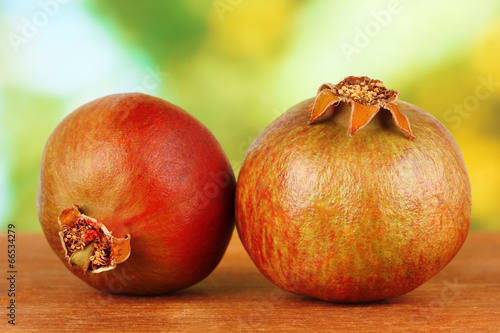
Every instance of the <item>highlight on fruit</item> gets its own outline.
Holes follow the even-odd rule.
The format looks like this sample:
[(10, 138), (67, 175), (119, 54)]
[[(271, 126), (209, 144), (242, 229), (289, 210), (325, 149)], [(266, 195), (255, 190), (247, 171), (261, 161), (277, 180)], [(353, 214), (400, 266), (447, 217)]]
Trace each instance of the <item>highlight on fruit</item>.
[(472, 204), (470, 182), (460, 149), (448, 130), (428, 112), (399, 99), (400, 92), (385, 87), (381, 81), (368, 78), (350, 76), (336, 84), (327, 83), (320, 86), (315, 97), (302, 101), (285, 112), (261, 132), (248, 150), (239, 174), (236, 195), (236, 225), (239, 237), (252, 260), (264, 276), (278, 286), (290, 292), (327, 301), (349, 303), (377, 301), (406, 294), (420, 286), (444, 268), (455, 256), (466, 239), (470, 224)]

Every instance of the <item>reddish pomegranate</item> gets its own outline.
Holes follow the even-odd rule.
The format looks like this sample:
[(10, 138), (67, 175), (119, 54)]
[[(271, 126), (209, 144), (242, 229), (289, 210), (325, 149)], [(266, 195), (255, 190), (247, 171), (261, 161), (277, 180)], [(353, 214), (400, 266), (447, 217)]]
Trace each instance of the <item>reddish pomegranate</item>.
[(217, 266), (225, 251), (234, 227), (234, 202), (235, 180), (231, 167), (221, 147), (209, 130), (184, 110), (159, 98), (137, 93), (106, 96), (84, 105), (66, 117), (48, 139), (43, 153), (38, 198), (38, 212), (40, 223), (51, 247), (72, 272), (93, 287), (107, 292), (147, 295), (171, 292), (193, 285), (203, 279)]
[(236, 196), (236, 226), (243, 245), (258, 268), (274, 284), (290, 292), (334, 302), (364, 302), (386, 299), (410, 292), (428, 280), (448, 264), (460, 249), (467, 236), (471, 217), (471, 189), (461, 153), (452, 136), (440, 122), (420, 108), (398, 100), (399, 92), (385, 88), (382, 82), (364, 77), (348, 77), (336, 85), (328, 84), (321, 86), (316, 97), (297, 104), (267, 127), (257, 138), (248, 151), (239, 175)]

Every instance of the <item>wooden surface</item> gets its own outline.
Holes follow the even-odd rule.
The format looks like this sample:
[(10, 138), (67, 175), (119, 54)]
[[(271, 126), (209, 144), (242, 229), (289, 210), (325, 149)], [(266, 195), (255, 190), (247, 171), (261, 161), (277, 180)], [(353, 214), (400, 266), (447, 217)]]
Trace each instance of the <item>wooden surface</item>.
[[(201, 283), (173, 295), (157, 297), (132, 297), (111, 295), (97, 292), (75, 277), (67, 270), (51, 250), (42, 234), (17, 234), (17, 261), (16, 330), (30, 329), (36, 331), (76, 330), (83, 331), (95, 330), (176, 331), (282, 331), (389, 331), (491, 331), (500, 332), (500, 234), (472, 233), (455, 259), (438, 275), (415, 291), (400, 297), (377, 303), (353, 305), (333, 304), (291, 294), (281, 290), (266, 280), (253, 265), (235, 233), (226, 254), (218, 268)], [(2, 303), (0, 331), (14, 328), (7, 324), (6, 307), (9, 301), (7, 296), (6, 235), (1, 233), (2, 273), (0, 288)]]

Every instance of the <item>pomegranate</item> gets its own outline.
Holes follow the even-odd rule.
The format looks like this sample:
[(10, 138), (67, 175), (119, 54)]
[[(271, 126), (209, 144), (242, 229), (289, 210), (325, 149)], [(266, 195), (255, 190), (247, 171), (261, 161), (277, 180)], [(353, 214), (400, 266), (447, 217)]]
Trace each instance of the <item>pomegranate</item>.
[(336, 85), (323, 84), (315, 97), (297, 104), (269, 125), (255, 140), (248, 151), (239, 175), (236, 193), (236, 224), (240, 239), (254, 263), (269, 280), (287, 291), (328, 301), (349, 303), (382, 300), (410, 292), (428, 280), (448, 264), (460, 249), (467, 236), (471, 217), (471, 191), (467, 173), (460, 150), (451, 135), (441, 123), (424, 110), (398, 99), (399, 92), (385, 88), (382, 82), (364, 77), (348, 77)]
[(106, 96), (84, 105), (66, 117), (48, 139), (42, 157), (37, 205), (40, 223), (50, 246), (73, 273), (90, 285), (100, 290), (116, 293), (148, 295), (171, 292), (193, 285), (207, 276), (219, 263), (229, 242), (234, 226), (234, 202), (235, 182), (234, 175), (222, 148), (207, 128), (184, 110), (159, 98), (137, 93)]

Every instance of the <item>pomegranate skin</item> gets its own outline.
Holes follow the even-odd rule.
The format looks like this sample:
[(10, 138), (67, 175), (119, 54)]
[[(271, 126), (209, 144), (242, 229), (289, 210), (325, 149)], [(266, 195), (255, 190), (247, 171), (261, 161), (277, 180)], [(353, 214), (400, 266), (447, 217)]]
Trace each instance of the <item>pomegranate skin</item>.
[(449, 263), (460, 249), (468, 234), (471, 215), (471, 191), (468, 177), (461, 153), (453, 137), (441, 123), (424, 110), (402, 101), (397, 101), (400, 111), (409, 118), (415, 139), (410, 141), (395, 127), (389, 111), (383, 110), (366, 126), (351, 137), (346, 136), (351, 110), (350, 106), (342, 104), (336, 108), (330, 120), (308, 126), (309, 114), (305, 109), (314, 99), (309, 99), (296, 105), (273, 122), (258, 136), (248, 151), (239, 175), (236, 196), (236, 224), (239, 236), (248, 254), (265, 277), (278, 286), (293, 293), (333, 302), (349, 303), (382, 300), (410, 292), (431, 278)]
[[(108, 95), (84, 105), (66, 117), (57, 127), (47, 141), (42, 157), (37, 205), (39, 220), (49, 244), (71, 272), (95, 288), (113, 293), (145, 295), (163, 294), (185, 288), (202, 280), (217, 266), (224, 253), (234, 229), (234, 205), (235, 179), (230, 165), (220, 145), (208, 129), (183, 109), (161, 99), (140, 93)], [(76, 266), (69, 266), (60, 240), (58, 218), (63, 210), (70, 208), (76, 203), (85, 215), (93, 217), (106, 226), (115, 237), (131, 236), (131, 253), (128, 259), (112, 270), (99, 273), (85, 273)]]

